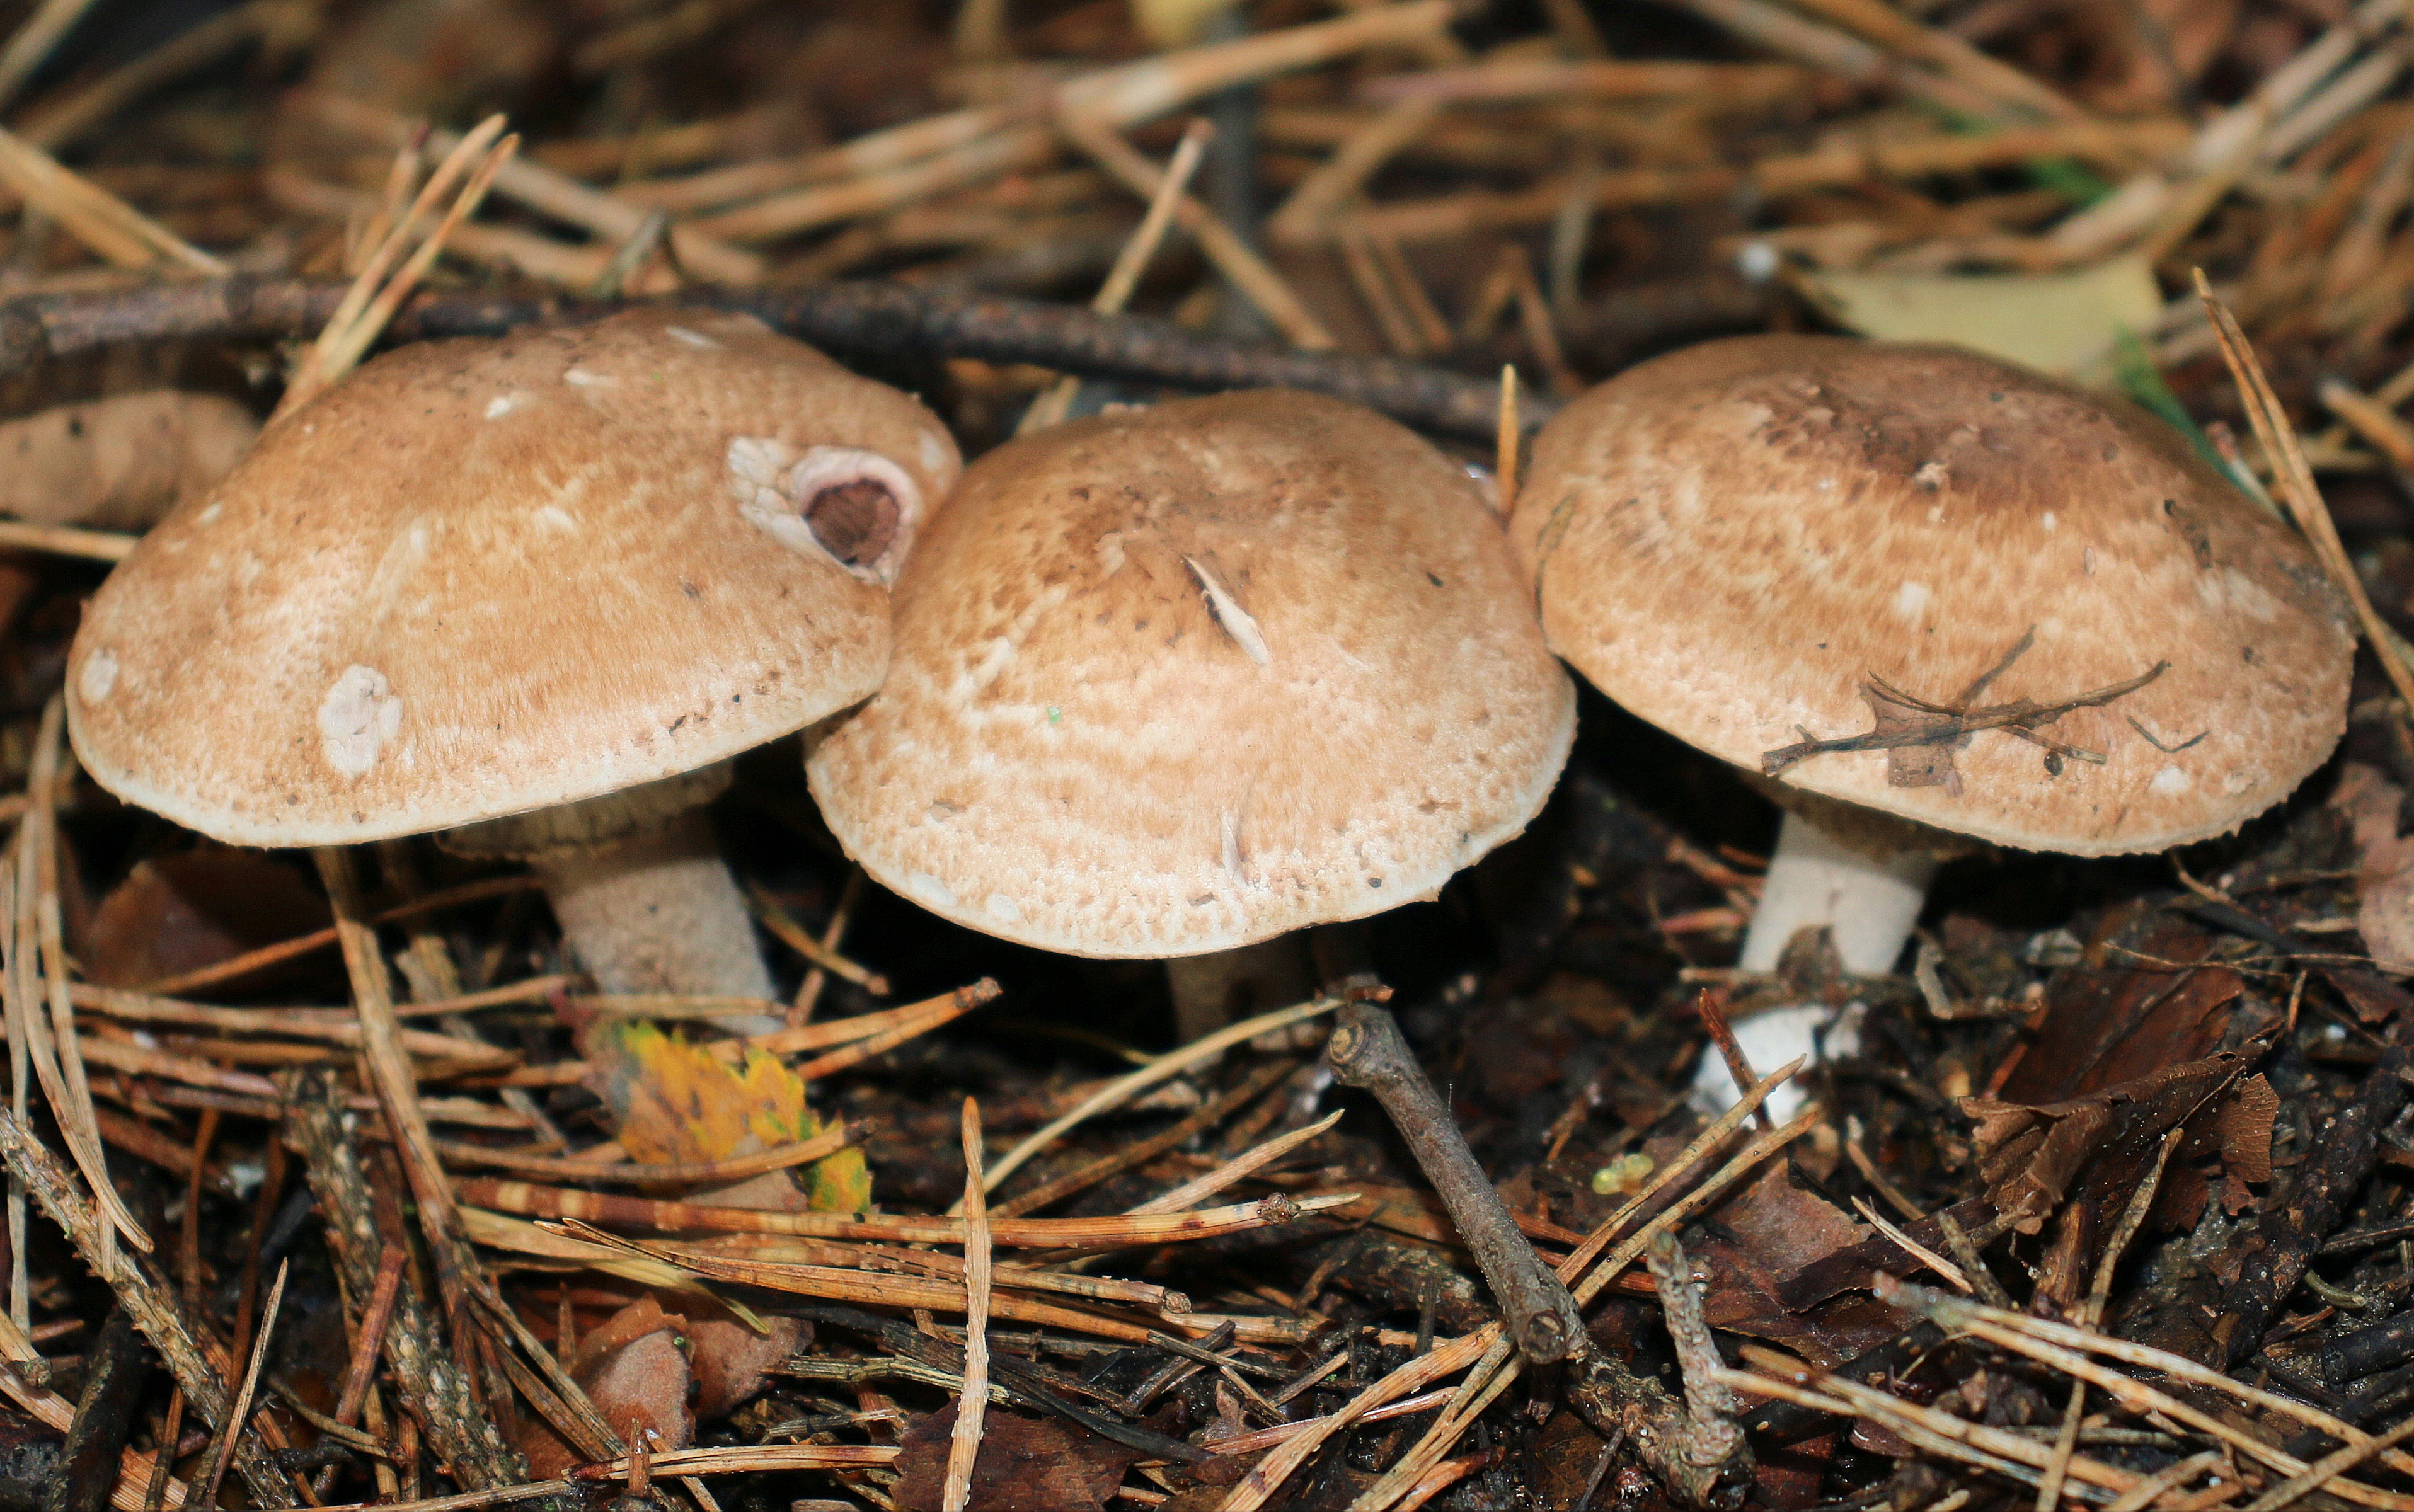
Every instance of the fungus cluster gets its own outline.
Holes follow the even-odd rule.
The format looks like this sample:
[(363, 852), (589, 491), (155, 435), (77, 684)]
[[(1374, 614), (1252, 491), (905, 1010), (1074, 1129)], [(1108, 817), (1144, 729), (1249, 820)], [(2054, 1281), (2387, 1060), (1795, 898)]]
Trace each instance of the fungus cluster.
[(1233, 952), (1427, 897), (1538, 813), (1570, 749), (1574, 701), (1556, 652), (1632, 712), (1746, 772), (1786, 813), (1743, 965), (1768, 969), (1798, 928), (1825, 926), (1852, 971), (1894, 967), (1938, 856), (1978, 843), (2090, 855), (2164, 849), (2228, 831), (2289, 793), (2341, 734), (2351, 638), (2347, 614), (2303, 542), (2143, 414), (1960, 350), (1777, 335), (1714, 342), (1630, 369), (1547, 424), (1506, 533), (1459, 466), (1392, 422), (1333, 398), (1256, 391), (1096, 416), (1007, 443), (961, 471), (954, 441), (921, 406), (743, 318), (652, 310), (578, 327), (408, 348), (370, 363), (278, 424), (223, 482), (173, 511), (94, 600), (69, 664), (70, 727), (85, 767), (115, 793), (231, 844), (320, 846), (435, 831), (456, 852), (527, 858), (544, 877), (574, 956), (604, 989), (768, 998), (770, 982), (702, 813), (738, 752), (838, 715), (809, 751), (809, 782), (836, 836), (873, 878), (937, 914), (995, 936), (1073, 955), (1208, 962), (1174, 975), (1185, 1035), (1215, 1023)]

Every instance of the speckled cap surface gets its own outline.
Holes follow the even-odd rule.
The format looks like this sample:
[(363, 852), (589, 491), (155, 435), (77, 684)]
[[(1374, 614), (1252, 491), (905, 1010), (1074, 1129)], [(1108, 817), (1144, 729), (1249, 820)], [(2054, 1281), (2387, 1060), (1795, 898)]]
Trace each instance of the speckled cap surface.
[(2036, 727), (2075, 754), (2058, 755), (2004, 730), (1979, 731), (1952, 747), (1816, 754), (1781, 773), (1781, 782), (2005, 846), (2088, 854), (2153, 851), (2227, 832), (2283, 797), (2327, 756), (2343, 731), (2352, 648), (2348, 610), (2298, 535), (2241, 495), (2167, 426), (2139, 411), (1962, 349), (1806, 336), (1749, 336), (1711, 342), (1640, 364), (1574, 401), (1542, 429), (1511, 528), (1552, 646), (1616, 702), (1710, 754), (1757, 771), (1766, 753), (1806, 740), (1872, 734), (1878, 715), (1863, 686), (1872, 676), (1915, 698), (1945, 707), (2034, 633), (1974, 702), (2057, 705), (2170, 665), (2138, 689)]
[(836, 835), (877, 881), (944, 916), (991, 934), (1066, 954), (1146, 958), (1205, 953), (1416, 900), (1524, 826), (1546, 798), (1572, 738), (1572, 686), (1543, 645), (1503, 535), (1464, 470), (1410, 432), (1370, 411), (1316, 394), (1258, 390), (1069, 422), (1009, 443), (977, 461), (931, 526), (896, 588), (897, 655), (883, 691), (820, 745), (807, 763), (812, 790)]
[(605, 793), (714, 763), (861, 700), (878, 686), (889, 654), (887, 583), (961, 463), (939, 421), (905, 394), (860, 378), (746, 317), (646, 309), (581, 327), (410, 346), (369, 363), (277, 423), (221, 484), (178, 506), (111, 575), (87, 609), (66, 679), (70, 729), (82, 763), (111, 792), (229, 843), (285, 846), (351, 842), (442, 828)]

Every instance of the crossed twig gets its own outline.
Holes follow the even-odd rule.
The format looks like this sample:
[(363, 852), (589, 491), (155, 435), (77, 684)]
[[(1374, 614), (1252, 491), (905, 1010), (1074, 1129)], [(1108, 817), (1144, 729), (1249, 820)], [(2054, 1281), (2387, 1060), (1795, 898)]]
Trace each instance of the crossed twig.
[(1802, 742), (1764, 752), (1761, 763), (1764, 774), (1774, 776), (1817, 755), (1852, 751), (1950, 746), (1980, 731), (2001, 730), (2045, 749), (2049, 772), (2058, 774), (2066, 759), (2103, 764), (2104, 754), (2057, 741), (2038, 730), (2079, 708), (2102, 706), (2144, 687), (2171, 667), (2166, 659), (2138, 675), (2055, 704), (2042, 704), (2026, 698), (1980, 706), (1975, 704), (1986, 689), (2034, 645), (2034, 630), (2032, 626), (1997, 663), (1964, 689), (1959, 698), (1948, 704), (1931, 703), (1900, 690), (1871, 673), (1862, 685), (1864, 692), (1878, 712), (1877, 728), (1865, 734), (1822, 740), (1797, 725)]

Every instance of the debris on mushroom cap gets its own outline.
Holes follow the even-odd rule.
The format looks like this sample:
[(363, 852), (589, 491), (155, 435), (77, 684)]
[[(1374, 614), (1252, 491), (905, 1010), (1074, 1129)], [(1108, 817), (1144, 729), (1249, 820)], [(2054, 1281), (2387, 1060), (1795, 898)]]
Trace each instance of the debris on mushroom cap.
[(1572, 739), (1572, 686), (1543, 646), (1505, 541), (1463, 470), (1408, 431), (1356, 406), (1300, 393), (1258, 392), (1184, 401), (1052, 427), (980, 458), (933, 521), (896, 590), (897, 656), (881, 694), (820, 745), (808, 763), (812, 788), (835, 834), (875, 879), (941, 914), (996, 936), (1071, 954), (1150, 958), (1222, 950), (1314, 923), (1367, 915), (1433, 894), (1449, 876), (1518, 832), (1543, 803)]
[[(2092, 855), (2156, 850), (2227, 832), (2284, 796), (2328, 755), (2343, 730), (2352, 645), (2347, 610), (2305, 546), (2143, 412), (1956, 348), (1875, 345), (1831, 337), (1752, 336), (1712, 342), (1642, 364), (1582, 396), (1543, 428), (1511, 527), (1553, 647), (1617, 703), (1709, 753), (1809, 790), (2004, 845)], [(1883, 747), (1942, 728), (1938, 711), (2021, 701), (2060, 715), (2017, 730), (1983, 727), (1943, 745)]]
[(274, 427), (221, 485), (179, 506), (112, 575), (89, 607), (71, 659), (67, 697), (76, 750), (96, 778), (120, 795), (224, 841), (271, 845), (335, 843), (414, 833), (590, 797), (704, 766), (857, 702), (877, 688), (889, 654), (887, 583), (961, 467), (952, 439), (922, 406), (740, 316), (647, 309), (578, 327), (407, 347), (371, 363)]

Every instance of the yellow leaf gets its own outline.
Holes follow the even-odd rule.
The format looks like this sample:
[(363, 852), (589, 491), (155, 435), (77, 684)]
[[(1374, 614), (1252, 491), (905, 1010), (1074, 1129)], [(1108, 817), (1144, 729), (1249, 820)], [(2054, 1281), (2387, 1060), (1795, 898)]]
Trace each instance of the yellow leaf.
[(862, 1149), (851, 1146), (807, 1167), (803, 1175), (811, 1211), (866, 1213), (872, 1209), (872, 1180)]
[(2142, 257), (2128, 254), (2088, 268), (2039, 274), (1930, 275), (1876, 272), (1813, 272), (1797, 275), (1801, 289), (1840, 323), (1862, 334), (1886, 340), (1950, 342), (2052, 374), (2097, 383), (2107, 381), (2111, 347), (2122, 331), (2151, 332), (2161, 313), (2161, 298), (2152, 269)]
[(1235, 0), (1132, 0), (1132, 16), (1139, 30), (1157, 49), (1184, 48), (1199, 40), (1209, 21), (1233, 4)]
[[(672, 1164), (715, 1161), (802, 1141), (826, 1126), (806, 1105), (804, 1082), (776, 1058), (756, 1050), (736, 1070), (703, 1048), (644, 1020), (602, 1020), (585, 1037), (592, 1085), (613, 1112), (619, 1142), (635, 1162)], [(805, 1168), (805, 1189), (813, 1210), (861, 1211), (870, 1208), (870, 1176), (860, 1151), (850, 1148)]]

